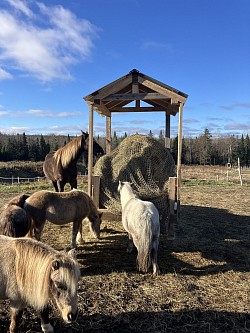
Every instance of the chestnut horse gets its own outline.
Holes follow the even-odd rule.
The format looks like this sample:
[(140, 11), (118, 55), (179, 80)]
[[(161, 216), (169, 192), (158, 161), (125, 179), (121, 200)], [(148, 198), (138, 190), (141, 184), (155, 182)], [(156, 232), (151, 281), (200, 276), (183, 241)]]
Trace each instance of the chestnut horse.
[(49, 316), (48, 303), (50, 298), (59, 311), (63, 319), (66, 323), (71, 323), (76, 319), (78, 311), (77, 302), (77, 293), (78, 283), (80, 276), (79, 266), (71, 251), (67, 253), (57, 251), (45, 244), (29, 238), (14, 238), (0, 235), (0, 251), (1, 255), (0, 266), (0, 299), (5, 300), (10, 300), (10, 304), (11, 320), (9, 329), (11, 333), (17, 332), (24, 308), (29, 306), (40, 312), (41, 326), (44, 333), (53, 333), (53, 326), (49, 323)]
[[(72, 189), (77, 187), (77, 162), (81, 155), (84, 154), (84, 159), (86, 159), (86, 154), (88, 151), (88, 133), (82, 132), (82, 135), (78, 136), (64, 146), (60, 148), (56, 151), (49, 152), (46, 156), (43, 165), (43, 170), (46, 177), (51, 180), (53, 185), (56, 192), (63, 192), (65, 184), (69, 183)], [(94, 156), (102, 156), (104, 152), (101, 146), (95, 141), (93, 143), (93, 152)]]

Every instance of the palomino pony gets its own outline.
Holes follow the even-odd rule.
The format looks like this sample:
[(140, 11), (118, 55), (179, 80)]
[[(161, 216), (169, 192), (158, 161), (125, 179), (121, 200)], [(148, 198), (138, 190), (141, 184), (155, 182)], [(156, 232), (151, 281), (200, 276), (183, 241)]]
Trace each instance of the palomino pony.
[(159, 242), (160, 232), (159, 214), (158, 211), (153, 203), (148, 201), (143, 201), (136, 196), (133, 191), (129, 182), (123, 182), (119, 181), (118, 191), (120, 195), (122, 210), (122, 221), (124, 229), (128, 232), (129, 242), (127, 250), (129, 253), (133, 250), (133, 246), (135, 246), (138, 252), (137, 257), (137, 262), (138, 270), (142, 272), (148, 272), (151, 265), (153, 266), (153, 274), (159, 274), (160, 272), (157, 261), (157, 255)]
[(43, 332), (50, 333), (54, 331), (52, 326), (49, 322), (49, 315), (48, 304), (50, 297), (58, 309), (63, 319), (67, 323), (71, 323), (76, 319), (78, 311), (77, 304), (77, 291), (80, 274), (78, 264), (71, 251), (69, 253), (57, 251), (45, 244), (29, 238), (15, 238), (4, 236), (0, 236), (0, 251), (1, 255), (0, 266), (0, 299), (4, 300), (9, 298), (11, 312), (10, 333), (17, 332), (24, 308), (29, 306), (40, 312), (41, 324)]
[[(77, 187), (77, 162), (80, 157), (83, 153), (88, 151), (88, 133), (81, 132), (82, 134), (71, 141), (64, 146), (60, 148), (56, 151), (51, 152), (46, 155), (43, 165), (43, 170), (46, 177), (51, 180), (53, 185), (56, 192), (63, 192), (65, 184), (69, 183), (72, 189)], [(96, 156), (100, 156), (104, 154), (102, 147), (96, 142), (93, 145), (93, 154)]]
[(29, 217), (23, 207), (25, 200), (30, 196), (25, 194), (21, 194), (13, 198), (9, 203), (5, 205), (4, 209), (0, 215), (0, 234), (12, 237), (22, 237), (26, 235), (29, 231), (31, 226), (31, 221)]
[(89, 221), (89, 226), (92, 233), (95, 238), (99, 238), (100, 236), (101, 213), (99, 213), (91, 197), (86, 192), (74, 189), (67, 192), (56, 192), (44, 190), (38, 191), (32, 194), (26, 201), (24, 205), (24, 208), (32, 220), (32, 229), (33, 227), (36, 240), (40, 240), (41, 236), (46, 220), (54, 224), (61, 225), (73, 222), (71, 242), (70, 247), (75, 249), (76, 245), (76, 242), (83, 243), (82, 234), (82, 220), (87, 217)]

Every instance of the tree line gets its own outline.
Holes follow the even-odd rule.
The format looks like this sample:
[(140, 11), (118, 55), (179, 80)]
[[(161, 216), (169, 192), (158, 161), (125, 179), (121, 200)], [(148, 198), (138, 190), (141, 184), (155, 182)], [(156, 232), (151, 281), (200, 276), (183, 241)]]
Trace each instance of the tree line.
[[(237, 165), (239, 157), (241, 166), (250, 167), (250, 140), (248, 134), (239, 137), (235, 136), (219, 137), (213, 138), (208, 129), (205, 129), (203, 134), (196, 137), (183, 137), (182, 144), (182, 164), (209, 165), (225, 165), (228, 163), (232, 165)], [(15, 160), (26, 161), (43, 161), (46, 155), (51, 151), (56, 150), (71, 141), (73, 137), (68, 136), (51, 135), (39, 136), (22, 134), (10, 135), (0, 133), (0, 161), (11, 161)], [(112, 138), (112, 149), (116, 148), (123, 139), (127, 137), (126, 133), (119, 137), (114, 130)], [(177, 160), (178, 146), (178, 137), (171, 138), (171, 152), (175, 160)], [(94, 139), (105, 148), (105, 138), (98, 136)], [(161, 130), (157, 138), (164, 145), (164, 134)], [(155, 138), (152, 131), (149, 131), (148, 135)]]

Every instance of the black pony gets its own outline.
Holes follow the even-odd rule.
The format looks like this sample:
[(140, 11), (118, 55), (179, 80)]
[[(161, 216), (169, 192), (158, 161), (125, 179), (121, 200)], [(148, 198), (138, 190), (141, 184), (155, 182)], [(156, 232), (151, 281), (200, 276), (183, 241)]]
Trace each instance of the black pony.
[[(81, 132), (82, 134), (71, 141), (61, 148), (56, 151), (49, 152), (46, 156), (43, 165), (43, 170), (46, 177), (51, 180), (56, 192), (63, 192), (65, 184), (69, 183), (72, 189), (77, 187), (77, 162), (82, 154), (88, 152), (88, 133)], [(93, 143), (93, 152), (94, 156), (102, 156), (104, 152), (101, 146), (95, 141)]]

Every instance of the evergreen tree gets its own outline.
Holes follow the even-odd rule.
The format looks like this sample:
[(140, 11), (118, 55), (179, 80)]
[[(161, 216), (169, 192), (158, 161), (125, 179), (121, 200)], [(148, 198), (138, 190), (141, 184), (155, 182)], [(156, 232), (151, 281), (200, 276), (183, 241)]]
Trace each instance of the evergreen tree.
[(46, 155), (50, 152), (50, 147), (49, 143), (46, 143), (46, 142), (42, 134), (41, 133), (39, 145), (40, 149), (40, 156), (41, 160), (44, 160)]
[(250, 139), (248, 135), (248, 133), (245, 138), (245, 153), (246, 159), (245, 164), (248, 168), (250, 165)]
[(118, 138), (115, 130), (113, 135), (112, 142), (112, 149), (116, 148), (117, 147), (119, 143)]
[(171, 152), (174, 160), (177, 165), (178, 149), (178, 136), (176, 136), (172, 141), (171, 148)]
[(240, 160), (241, 165), (245, 165), (246, 163), (246, 157), (245, 146), (243, 133), (241, 137), (241, 138), (238, 144), (238, 150), (237, 148), (238, 157)]
[(153, 132), (150, 130), (148, 135), (149, 137), (153, 137)]
[(20, 143), (20, 158), (18, 159), (25, 161), (27, 161), (29, 157), (29, 149), (26, 136), (25, 133), (23, 133), (21, 142)]

